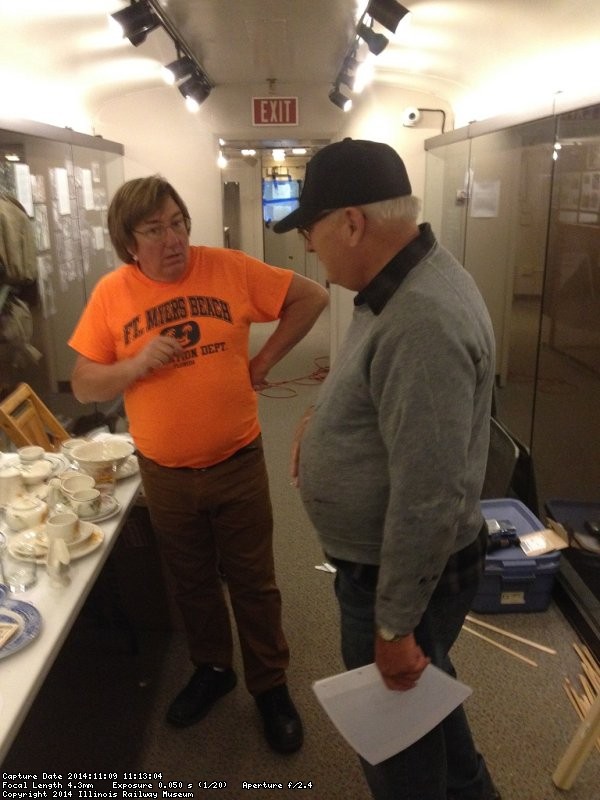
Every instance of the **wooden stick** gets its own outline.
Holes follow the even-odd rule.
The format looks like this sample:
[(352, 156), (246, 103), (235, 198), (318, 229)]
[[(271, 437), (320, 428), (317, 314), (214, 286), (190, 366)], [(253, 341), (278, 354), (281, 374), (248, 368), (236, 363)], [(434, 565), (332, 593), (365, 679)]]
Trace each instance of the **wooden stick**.
[(507, 631), (503, 629), (482, 621), (475, 618), (468, 614), (465, 619), (470, 622), (481, 626), (517, 641), (550, 654), (556, 654), (556, 650), (537, 643)]
[[(580, 720), (584, 720), (588, 711), (589, 711), (590, 705), (585, 698), (580, 697), (576, 692), (569, 679), (567, 677), (564, 682), (564, 687), (568, 697)], [(598, 737), (596, 744), (596, 748), (600, 753), (600, 737)]]
[(580, 682), (583, 688), (585, 694), (589, 700), (590, 704), (594, 702), (596, 696), (590, 683), (584, 674), (579, 675)]
[(575, 692), (569, 680), (565, 680), (564, 687), (566, 694), (577, 714), (580, 719), (583, 719), (584, 715), (579, 705), (577, 697)]
[(586, 759), (596, 743), (600, 727), (600, 695), (596, 700), (587, 716), (581, 723), (554, 772), (551, 779), (559, 789), (570, 789)]
[(506, 652), (534, 667), (538, 666), (536, 662), (507, 647), (484, 635), (466, 626), (464, 624), (462, 629), (481, 639)]
[(600, 678), (600, 667), (591, 653), (588, 648), (584, 645), (579, 645), (574, 642), (573, 647), (582, 662), (588, 665), (593, 672), (595, 672)]
[(587, 662), (582, 662), (582, 666), (585, 673), (590, 683), (593, 687), (596, 693), (600, 695), (600, 674), (596, 673), (589, 665)]

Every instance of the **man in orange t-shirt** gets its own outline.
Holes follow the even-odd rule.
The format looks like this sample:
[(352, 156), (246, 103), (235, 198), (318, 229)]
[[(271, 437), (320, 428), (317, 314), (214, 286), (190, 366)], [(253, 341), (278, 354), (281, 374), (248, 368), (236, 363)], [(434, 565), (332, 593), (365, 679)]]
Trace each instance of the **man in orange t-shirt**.
[[(266, 386), (268, 371), (308, 332), (327, 303), (326, 289), (294, 272), (269, 266), (236, 250), (189, 246), (190, 218), (185, 204), (171, 185), (158, 176), (125, 182), (112, 200), (108, 217), (111, 240), (124, 265), (100, 279), (68, 344), (79, 353), (72, 377), (73, 392), (81, 402), (104, 401), (123, 395), (131, 433), (137, 449), (148, 508), (164, 557), (175, 579), (177, 601), (182, 613), (195, 674), (169, 707), (167, 718), (173, 725), (186, 726), (202, 718), (217, 699), (235, 687), (232, 628), (216, 564), (224, 569), (241, 647), (246, 685), (256, 701), (269, 745), (278, 752), (293, 752), (303, 744), (302, 723), (288, 692), (286, 680), (289, 652), (281, 624), (281, 597), (275, 581), (272, 541), (272, 513), (258, 418), (256, 391)], [(257, 354), (249, 359), (248, 346), (250, 323), (278, 320), (279, 324)]]

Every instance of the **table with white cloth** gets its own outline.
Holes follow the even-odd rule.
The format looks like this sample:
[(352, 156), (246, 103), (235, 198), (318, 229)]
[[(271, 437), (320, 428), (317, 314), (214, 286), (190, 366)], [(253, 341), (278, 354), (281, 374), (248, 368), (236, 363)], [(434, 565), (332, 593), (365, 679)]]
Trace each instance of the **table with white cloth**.
[(126, 521), (130, 510), (139, 494), (140, 478), (137, 473), (116, 482), (114, 495), (120, 504), (118, 513), (102, 522), (97, 523), (105, 538), (96, 550), (70, 563), (70, 584), (59, 588), (51, 585), (44, 565), (38, 565), (38, 581), (29, 590), (12, 595), (12, 599), (33, 605), (41, 615), (40, 633), (26, 647), (0, 660), (0, 763), (4, 759), (14, 740), (67, 637), (87, 597), (98, 577)]

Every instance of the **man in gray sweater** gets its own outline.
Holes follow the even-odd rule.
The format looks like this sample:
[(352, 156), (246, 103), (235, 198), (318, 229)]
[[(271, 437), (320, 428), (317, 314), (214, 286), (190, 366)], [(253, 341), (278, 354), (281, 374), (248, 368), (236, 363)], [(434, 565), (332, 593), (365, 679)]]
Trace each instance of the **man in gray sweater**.
[[(404, 164), (394, 149), (382, 143), (348, 139), (324, 147), (309, 162), (298, 209), (273, 226), (277, 233), (297, 228), (325, 266), (329, 281), (357, 292), (353, 318), (314, 409), (303, 420), (296, 437), (292, 470), (305, 506), (330, 562), (337, 566), (335, 585), (341, 612), (342, 653), (348, 669), (374, 662), (390, 690), (410, 690), (430, 661), (454, 676), (449, 652), (473, 600), (484, 563), (487, 534), (479, 504), (487, 458), (492, 389), (495, 371), (494, 337), (488, 312), (474, 281), (450, 253), (440, 246), (428, 224), (416, 224), (421, 203), (414, 197)], [(500, 797), (474, 744), (462, 706), (415, 744), (376, 766), (362, 762), (373, 796), (379, 800), (491, 800)]]

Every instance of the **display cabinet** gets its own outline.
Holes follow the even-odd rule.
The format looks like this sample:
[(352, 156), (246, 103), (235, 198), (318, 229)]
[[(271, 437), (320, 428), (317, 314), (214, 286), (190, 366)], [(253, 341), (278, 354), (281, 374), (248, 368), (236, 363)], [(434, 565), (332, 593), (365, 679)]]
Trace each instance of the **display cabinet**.
[(101, 276), (116, 266), (107, 228), (107, 211), (109, 199), (123, 180), (123, 148), (120, 144), (69, 130), (31, 122), (17, 123), (0, 119), (0, 192), (18, 201), (27, 214), (35, 244), (35, 277), (33, 281), (21, 281), (13, 275), (0, 281), (25, 302), (31, 310), (33, 329), (31, 343), (41, 354), (40, 359), (15, 358), (10, 346), (0, 343), (0, 366), (2, 390), (7, 391), (21, 380), (29, 383), (60, 419), (69, 424), (78, 418), (96, 414), (100, 409), (97, 405), (82, 406), (73, 398), (70, 388), (70, 376), (75, 357), (67, 342), (94, 285)]
[[(559, 507), (597, 508), (600, 497), (600, 207), (600, 105), (525, 122), (486, 121), (428, 140), (424, 216), (431, 222), (442, 244), (446, 245), (475, 277), (490, 311), (497, 342), (497, 409), (502, 422), (531, 450), (541, 510)], [(597, 640), (600, 635), (600, 538), (590, 533), (582, 516), (577, 514), (577, 546), (564, 553), (561, 583), (584, 615)]]

